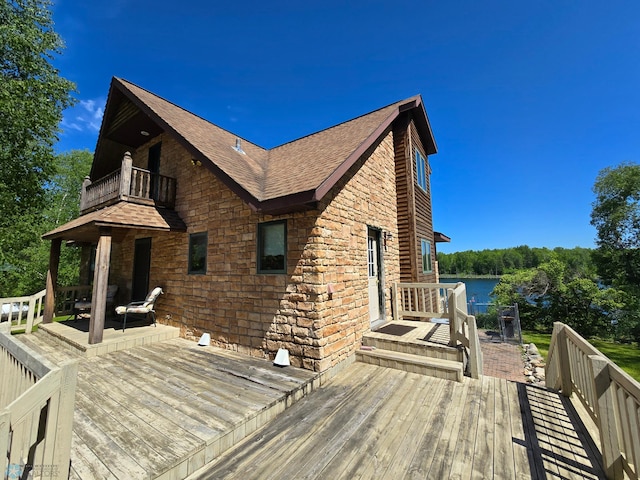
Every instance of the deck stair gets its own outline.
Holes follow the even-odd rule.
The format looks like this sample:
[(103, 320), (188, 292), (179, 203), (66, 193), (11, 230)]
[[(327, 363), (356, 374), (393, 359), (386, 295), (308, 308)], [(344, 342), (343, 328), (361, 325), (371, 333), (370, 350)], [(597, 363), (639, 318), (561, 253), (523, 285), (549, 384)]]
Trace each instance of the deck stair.
[(358, 361), (370, 364), (461, 382), (463, 378), (465, 368), (463, 354), (459, 349), (448, 346), (448, 325), (414, 321), (395, 321), (387, 324), (380, 329), (364, 334), (362, 342), (362, 348), (355, 353)]

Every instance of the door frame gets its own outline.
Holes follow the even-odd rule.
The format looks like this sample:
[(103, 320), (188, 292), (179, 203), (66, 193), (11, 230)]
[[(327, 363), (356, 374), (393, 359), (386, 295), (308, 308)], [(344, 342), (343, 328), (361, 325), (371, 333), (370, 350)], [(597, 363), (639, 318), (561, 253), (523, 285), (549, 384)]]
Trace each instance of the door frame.
[[(134, 250), (132, 272), (131, 295), (131, 301), (140, 301), (145, 299), (149, 291), (150, 272), (152, 248), (152, 237), (135, 238), (134, 245)], [(146, 280), (146, 285), (141, 298), (136, 298), (140, 292), (137, 292), (137, 287), (141, 288), (144, 282), (139, 285), (136, 285), (136, 278), (141, 278), (139, 277), (144, 276)], [(148, 258), (144, 265), (139, 265), (139, 248), (146, 250)], [(139, 266), (145, 271), (138, 272), (138, 266)]]
[[(375, 253), (377, 262), (378, 298), (379, 306), (378, 304), (379, 315), (378, 319), (372, 319), (369, 314), (370, 326), (372, 330), (382, 325), (386, 320), (385, 273), (382, 239), (382, 229), (368, 225), (367, 226), (367, 279), (369, 279), (369, 239), (372, 235), (375, 240), (376, 248)], [(371, 300), (369, 297), (369, 303)]]

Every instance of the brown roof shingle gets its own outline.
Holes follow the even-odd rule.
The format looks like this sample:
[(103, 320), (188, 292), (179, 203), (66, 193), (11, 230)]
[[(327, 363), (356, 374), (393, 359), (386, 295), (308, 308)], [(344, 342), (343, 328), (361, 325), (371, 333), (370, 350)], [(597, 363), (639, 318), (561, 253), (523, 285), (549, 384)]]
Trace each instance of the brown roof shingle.
[(111, 89), (117, 89), (154, 121), (173, 134), (189, 151), (256, 210), (268, 210), (276, 205), (313, 202), (321, 199), (359, 157), (380, 138), (402, 112), (414, 109), (424, 133), (427, 137), (428, 153), (436, 153), (435, 145), (420, 95), (387, 106), (349, 121), (268, 150), (242, 139), (242, 153), (233, 148), (239, 137), (160, 97), (125, 80), (114, 78)]
[(130, 228), (147, 229), (169, 231), (186, 231), (186, 226), (177, 213), (171, 209), (159, 208), (149, 205), (136, 204), (122, 201), (103, 209), (91, 212), (81, 216), (43, 235), (43, 239), (62, 238), (70, 238), (70, 233), (74, 232), (76, 237), (96, 237), (99, 227)]

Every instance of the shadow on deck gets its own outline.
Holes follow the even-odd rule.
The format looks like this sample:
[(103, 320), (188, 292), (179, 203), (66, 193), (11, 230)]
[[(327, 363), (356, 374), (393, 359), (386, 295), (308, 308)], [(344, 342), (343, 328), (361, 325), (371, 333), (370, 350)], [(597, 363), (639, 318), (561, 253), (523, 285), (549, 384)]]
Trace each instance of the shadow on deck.
[(465, 378), (459, 382), (357, 362), (339, 371), (332, 379), (300, 369), (274, 367), (271, 362), (212, 347), (202, 347), (183, 339), (173, 339), (90, 357), (77, 350), (63, 349), (43, 332), (16, 337), (57, 363), (70, 357), (80, 358), (73, 433), (71, 479), (208, 479), (229, 478), (252, 479), (275, 478), (326, 478), (533, 478), (603, 478), (599, 452), (569, 401), (548, 390), (487, 376), (480, 380)]
[(603, 479), (600, 454), (576, 416), (572, 406), (551, 391), (491, 377), (475, 380), (467, 378), (461, 383), (356, 362), (318, 391), (306, 397), (260, 431), (225, 453), (211, 465), (192, 476), (190, 480), (236, 478), (244, 480), (270, 478), (279, 479), (304, 477), (309, 479), (404, 478), (564, 479), (573, 478)]

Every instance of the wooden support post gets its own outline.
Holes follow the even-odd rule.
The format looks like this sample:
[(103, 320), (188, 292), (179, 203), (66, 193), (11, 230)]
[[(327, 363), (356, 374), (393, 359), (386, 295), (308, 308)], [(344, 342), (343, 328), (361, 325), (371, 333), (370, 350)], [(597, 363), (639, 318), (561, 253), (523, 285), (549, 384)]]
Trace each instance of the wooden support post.
[(598, 355), (589, 355), (589, 359), (592, 367), (594, 386), (594, 390), (596, 397), (596, 407), (599, 423), (599, 429), (603, 463), (605, 473), (608, 479), (620, 479), (624, 478), (624, 473), (620, 448), (616, 417), (616, 403), (615, 394), (609, 374), (608, 360)]
[(455, 298), (454, 289), (447, 289), (447, 296), (448, 312), (450, 336), (449, 346), (455, 347), (457, 344), (457, 336), (456, 313), (456, 303)]
[(110, 229), (101, 229), (101, 235), (98, 244), (96, 253), (94, 279), (92, 297), (91, 314), (89, 332), (89, 344), (97, 344), (102, 342), (106, 310), (106, 300), (108, 283), (110, 259), (112, 238)]
[(132, 158), (130, 152), (125, 152), (122, 162), (121, 167), (121, 173), (120, 177), (121, 181), (120, 188), (120, 198), (125, 199), (129, 197), (131, 193), (132, 166)]
[(55, 311), (55, 305), (56, 301), (55, 297), (55, 293), (57, 286), (58, 271), (61, 247), (61, 238), (54, 238), (51, 242), (49, 265), (46, 281), (46, 291), (43, 323), (52, 323)]
[(559, 362), (559, 371), (561, 386), (561, 391), (562, 395), (568, 398), (572, 393), (572, 389), (571, 368), (568, 347), (568, 342), (564, 324), (555, 321), (554, 326), (554, 331), (557, 329), (556, 339), (557, 337), (556, 346)]

